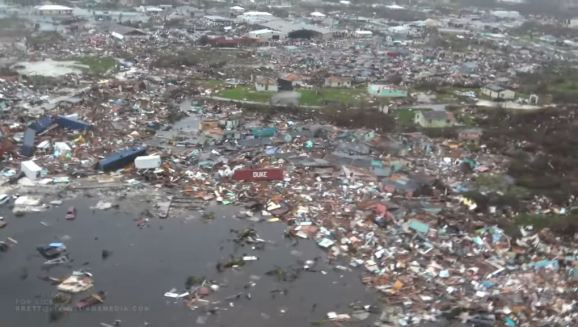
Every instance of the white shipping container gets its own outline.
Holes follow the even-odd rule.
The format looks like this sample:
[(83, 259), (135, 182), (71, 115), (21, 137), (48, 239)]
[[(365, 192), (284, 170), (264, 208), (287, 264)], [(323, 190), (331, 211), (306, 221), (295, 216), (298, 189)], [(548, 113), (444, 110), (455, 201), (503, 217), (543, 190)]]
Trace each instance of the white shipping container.
[(21, 162), (21, 170), (25, 175), (28, 179), (34, 180), (40, 177), (42, 169), (42, 168), (32, 161), (25, 161)]
[(154, 169), (160, 167), (161, 163), (161, 159), (159, 155), (150, 155), (148, 156), (140, 156), (135, 158), (134, 163), (136, 168), (139, 169)]

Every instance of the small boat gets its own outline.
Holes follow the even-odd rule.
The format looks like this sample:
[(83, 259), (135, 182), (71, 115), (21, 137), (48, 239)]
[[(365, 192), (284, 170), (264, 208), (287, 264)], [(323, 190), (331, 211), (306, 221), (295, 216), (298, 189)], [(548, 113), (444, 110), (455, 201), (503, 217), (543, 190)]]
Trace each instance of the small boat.
[(6, 203), (10, 200), (10, 196), (7, 194), (0, 194), (0, 205), (2, 205)]
[(65, 217), (66, 220), (72, 220), (76, 219), (76, 213), (77, 215), (76, 208), (74, 207), (70, 207), (67, 211)]
[(68, 304), (72, 301), (72, 295), (65, 293), (58, 292), (52, 299), (52, 303), (57, 305), (61, 305)]
[(62, 254), (66, 252), (66, 246), (62, 243), (50, 243), (49, 245), (43, 246), (39, 246), (38, 245), (37, 250), (44, 258), (49, 259), (53, 259), (58, 257)]
[(47, 276), (46, 279), (46, 281), (50, 282), (53, 285), (57, 285), (61, 283), (62, 283), (63, 280), (64, 279), (55, 277)]
[(9, 237), (4, 241), (0, 241), (0, 252), (4, 252), (8, 251), (11, 247), (19, 243), (14, 239), (10, 237)]
[(92, 294), (91, 295), (87, 297), (82, 299), (75, 303), (75, 308), (78, 310), (82, 310), (91, 306), (104, 303), (105, 298), (106, 296), (104, 291), (99, 291), (99, 292)]
[(45, 261), (43, 264), (49, 266), (63, 264), (69, 263), (70, 261), (68, 255), (63, 255), (65, 256), (56, 257), (56, 258)]

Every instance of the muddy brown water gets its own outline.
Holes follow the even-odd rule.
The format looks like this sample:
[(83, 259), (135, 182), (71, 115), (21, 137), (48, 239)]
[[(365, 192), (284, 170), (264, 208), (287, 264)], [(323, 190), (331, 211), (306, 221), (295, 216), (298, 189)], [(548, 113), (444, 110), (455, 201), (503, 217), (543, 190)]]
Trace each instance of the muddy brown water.
[[(116, 320), (122, 320), (122, 326), (197, 326), (309, 326), (312, 322), (326, 319), (327, 311), (350, 312), (349, 303), (356, 302), (365, 305), (376, 304), (375, 293), (360, 284), (360, 271), (342, 271), (327, 263), (325, 254), (313, 241), (301, 240), (297, 243), (283, 237), (284, 223), (252, 222), (232, 217), (238, 209), (230, 207), (213, 207), (217, 218), (207, 223), (191, 212), (191, 219), (170, 218), (165, 220), (152, 218), (146, 228), (137, 227), (134, 215), (123, 212), (123, 208), (132, 204), (122, 201), (119, 210), (95, 211), (89, 209), (98, 199), (84, 199), (66, 203), (59, 207), (43, 213), (29, 213), (22, 217), (12, 216), (9, 206), (0, 207), (0, 216), (4, 216), (8, 225), (0, 231), (0, 240), (11, 237), (17, 240), (18, 244), (0, 255), (0, 327), (47, 326), (100, 326), (100, 322), (111, 324)], [(107, 292), (106, 302), (87, 311), (60, 313), (55, 321), (51, 321), (53, 307), (49, 305), (51, 297), (56, 294), (56, 287), (37, 277), (48, 275), (56, 277), (68, 276), (74, 269), (84, 269), (94, 274), (95, 289)], [(182, 291), (188, 276), (204, 277), (220, 284), (220, 290), (207, 298), (212, 301), (220, 301), (214, 314), (208, 314), (203, 308), (194, 311), (162, 295), (173, 288)], [(47, 271), (42, 269), (44, 260), (35, 250), (36, 246), (61, 240), (65, 243), (73, 260), (71, 264), (54, 267)], [(264, 250), (254, 250), (249, 246), (239, 247), (233, 240), (235, 236), (230, 229), (240, 229), (253, 226), (267, 243)], [(278, 267), (285, 269), (302, 267), (303, 261), (318, 258), (314, 271), (302, 271), (294, 281), (281, 281), (264, 273)], [(258, 256), (260, 260), (247, 263), (244, 267), (218, 272), (215, 265), (233, 255), (238, 257), (245, 254)], [(77, 219), (71, 222), (64, 219), (67, 208), (72, 205), (78, 209)], [(368, 320), (347, 324), (355, 326), (369, 326), (377, 317), (373, 314)], [(106, 259), (102, 258), (103, 249), (113, 253)], [(75, 295), (74, 300), (82, 299), (87, 293)], [(271, 292), (275, 290), (287, 290), (285, 295)], [(225, 299), (240, 293), (240, 298), (232, 300)], [(256, 284), (251, 287), (246, 286), (252, 281)]]

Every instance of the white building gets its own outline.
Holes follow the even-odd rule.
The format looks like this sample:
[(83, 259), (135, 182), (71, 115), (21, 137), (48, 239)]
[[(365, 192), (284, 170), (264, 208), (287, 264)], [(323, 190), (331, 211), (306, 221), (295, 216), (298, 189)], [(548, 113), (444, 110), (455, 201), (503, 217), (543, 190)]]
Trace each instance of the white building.
[(272, 78), (260, 76), (257, 76), (255, 80), (255, 87), (256, 91), (268, 91), (277, 92), (278, 90), (278, 84), (276, 80)]
[(320, 12), (316, 11), (311, 13), (310, 14), (311, 19), (318, 21), (322, 20), (327, 17), (326, 16), (326, 15)]
[(242, 19), (240, 20), (245, 20), (249, 22), (254, 19), (257, 18), (274, 18), (274, 16), (270, 13), (266, 12), (252, 11), (248, 11), (241, 14), (238, 18)]
[(351, 87), (352, 83), (351, 82), (351, 78), (342, 77), (336, 76), (330, 76), (324, 79), (324, 86), (326, 87), (339, 88), (347, 88)]
[(391, 10), (401, 10), (405, 9), (405, 8), (396, 4), (391, 4), (393, 5), (388, 5), (385, 7)]
[(39, 15), (48, 16), (63, 16), (72, 15), (73, 9), (69, 7), (61, 5), (46, 4), (48, 5), (43, 5), (37, 6), (36, 5), (35, 10)]
[(522, 17), (518, 11), (517, 11), (496, 10), (495, 10), (491, 12), (491, 15), (495, 17), (500, 19), (511, 20), (517, 20), (522, 18)]
[(239, 6), (234, 6), (229, 8), (231, 12), (231, 13), (236, 14), (238, 15), (243, 13), (246, 10), (243, 7)]
[(280, 38), (280, 32), (269, 29), (260, 29), (258, 30), (250, 31), (247, 35), (248, 37), (263, 40), (279, 40)]
[(513, 91), (494, 84), (491, 84), (486, 86), (481, 89), (481, 93), (489, 97), (493, 100), (511, 100), (515, 98), (515, 92)]
[(163, 8), (155, 6), (141, 6), (136, 8), (136, 11), (145, 13), (150, 14), (156, 14), (161, 13), (164, 11)]
[(354, 36), (360, 38), (366, 38), (371, 37), (373, 36), (373, 32), (365, 30), (357, 30), (354, 32)]

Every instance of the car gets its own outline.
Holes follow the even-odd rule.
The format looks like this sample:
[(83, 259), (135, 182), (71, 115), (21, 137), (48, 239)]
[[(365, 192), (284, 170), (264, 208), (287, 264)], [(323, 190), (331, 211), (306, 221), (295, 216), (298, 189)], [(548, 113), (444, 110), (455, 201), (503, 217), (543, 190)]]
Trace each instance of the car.
[(65, 217), (66, 220), (74, 220), (76, 217), (76, 208), (74, 207), (70, 207), (67, 211)]

